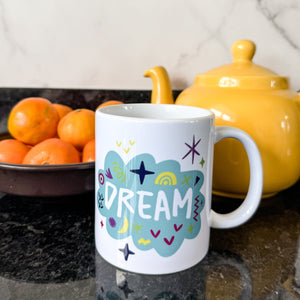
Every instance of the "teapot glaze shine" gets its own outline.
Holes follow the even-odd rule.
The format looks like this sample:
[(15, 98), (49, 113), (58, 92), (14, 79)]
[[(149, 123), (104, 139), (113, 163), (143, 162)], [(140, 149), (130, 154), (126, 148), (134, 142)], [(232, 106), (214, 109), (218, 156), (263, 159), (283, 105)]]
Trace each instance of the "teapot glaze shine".
[[(261, 153), (264, 171), (264, 178), (263, 197), (268, 197), (293, 185), (300, 178), (300, 95), (289, 88), (288, 79), (253, 63), (252, 59), (255, 53), (255, 44), (247, 40), (239, 40), (232, 45), (233, 63), (213, 69), (203, 74), (198, 74), (192, 86), (181, 92), (177, 99), (176, 104), (202, 107), (211, 110), (215, 115), (216, 126), (230, 126), (240, 128), (249, 134), (255, 141)], [(233, 139), (226, 139), (216, 143), (214, 151), (213, 190), (215, 194), (232, 197), (244, 197), (248, 189), (250, 174), (248, 159), (244, 149), (240, 143)], [(165, 69), (159, 66), (150, 69), (143, 74), (153, 80), (152, 103), (173, 103), (172, 93), (169, 78)]]

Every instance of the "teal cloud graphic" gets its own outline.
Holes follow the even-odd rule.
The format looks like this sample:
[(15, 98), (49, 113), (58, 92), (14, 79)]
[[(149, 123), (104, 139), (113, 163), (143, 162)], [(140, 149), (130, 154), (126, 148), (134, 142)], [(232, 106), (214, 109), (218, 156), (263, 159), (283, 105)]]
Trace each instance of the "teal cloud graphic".
[(122, 239), (131, 236), (136, 248), (142, 251), (155, 249), (160, 256), (167, 257), (172, 255), (178, 250), (185, 239), (194, 239), (198, 234), (201, 227), (200, 213), (204, 207), (205, 199), (200, 190), (205, 177), (201, 171), (191, 171), (181, 172), (179, 163), (173, 160), (169, 160), (157, 163), (151, 154), (142, 154), (132, 158), (126, 165), (116, 152), (112, 151), (106, 155), (104, 169), (97, 172), (98, 176), (99, 188), (97, 192), (97, 199), (99, 212), (106, 217), (106, 228), (110, 236), (116, 239)]

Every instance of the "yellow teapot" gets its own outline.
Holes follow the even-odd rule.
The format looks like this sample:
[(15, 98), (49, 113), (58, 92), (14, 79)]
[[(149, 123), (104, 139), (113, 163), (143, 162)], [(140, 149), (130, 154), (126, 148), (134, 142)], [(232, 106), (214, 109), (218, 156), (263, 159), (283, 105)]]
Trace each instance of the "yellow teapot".
[[(233, 63), (228, 64), (197, 75), (193, 85), (181, 92), (176, 100), (176, 104), (196, 106), (211, 110), (215, 115), (216, 126), (230, 126), (239, 128), (247, 132), (255, 141), (261, 153), (264, 171), (264, 178), (263, 197), (268, 197), (293, 185), (300, 177), (300, 94), (290, 89), (287, 78), (279, 76), (275, 73), (252, 62), (256, 47), (252, 41), (246, 40), (241, 40), (234, 43), (232, 47)], [(248, 189), (250, 172), (247, 156), (244, 149), (239, 142), (233, 139), (225, 139), (215, 144), (213, 179), (213, 192), (218, 195), (233, 197), (244, 197)], [(165, 69), (160, 66), (147, 70), (144, 75), (151, 78), (153, 82), (153, 87), (151, 99), (151, 103), (173, 103), (172, 91), (168, 75)]]

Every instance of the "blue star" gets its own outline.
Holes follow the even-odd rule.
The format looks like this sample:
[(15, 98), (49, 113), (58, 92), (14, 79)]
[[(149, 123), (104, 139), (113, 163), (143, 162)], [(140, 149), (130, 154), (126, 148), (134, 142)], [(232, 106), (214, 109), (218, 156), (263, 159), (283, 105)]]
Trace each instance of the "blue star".
[(140, 179), (140, 183), (143, 184), (144, 180), (146, 175), (154, 174), (154, 172), (146, 170), (144, 164), (143, 160), (140, 165), (140, 168), (138, 169), (134, 169), (129, 171), (137, 174), (138, 174)]
[(185, 159), (188, 155), (192, 153), (192, 165), (194, 162), (194, 158), (195, 154), (198, 155), (200, 155), (200, 153), (195, 149), (197, 145), (198, 145), (201, 140), (200, 138), (195, 144), (195, 137), (193, 134), (193, 144), (192, 146), (186, 143), (184, 144), (190, 148), (188, 149), (190, 149), (182, 159)]
[(134, 255), (135, 253), (130, 250), (129, 249), (128, 243), (127, 242), (124, 248), (125, 249), (119, 249), (120, 251), (124, 253), (124, 257), (127, 262), (129, 255)]

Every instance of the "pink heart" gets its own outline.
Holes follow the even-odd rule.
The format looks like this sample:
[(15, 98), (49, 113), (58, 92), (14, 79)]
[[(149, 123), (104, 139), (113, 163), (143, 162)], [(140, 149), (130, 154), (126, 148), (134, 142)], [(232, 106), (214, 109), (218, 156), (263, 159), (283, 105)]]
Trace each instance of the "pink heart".
[(150, 229), (151, 233), (155, 239), (156, 238), (159, 236), (159, 235), (161, 231), (159, 229), (156, 234), (154, 233), (152, 229), (151, 230)]
[(174, 224), (174, 228), (177, 233), (182, 227), (183, 225), (182, 223), (178, 228), (176, 224)]
[(169, 245), (171, 245), (172, 244), (174, 240), (174, 236), (172, 236), (172, 239), (171, 237), (170, 241), (166, 238), (164, 238), (164, 241)]

